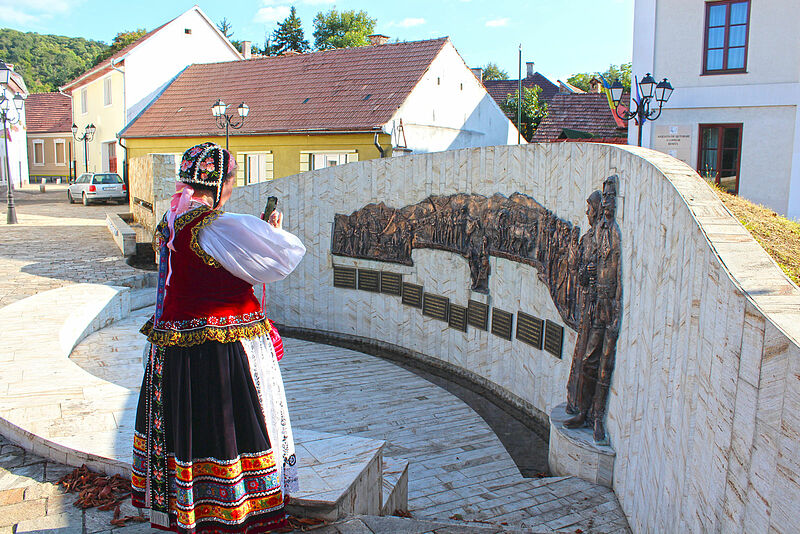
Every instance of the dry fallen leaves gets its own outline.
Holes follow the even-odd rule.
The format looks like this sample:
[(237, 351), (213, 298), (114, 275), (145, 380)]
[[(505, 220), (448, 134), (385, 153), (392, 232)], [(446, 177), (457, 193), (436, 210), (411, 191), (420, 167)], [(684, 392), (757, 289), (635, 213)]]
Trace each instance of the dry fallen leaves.
[(126, 499), (130, 497), (131, 491), (131, 484), (129, 480), (118, 475), (105, 476), (90, 470), (88, 466), (84, 465), (61, 478), (58, 482), (66, 491), (71, 493), (78, 492), (78, 497), (72, 505), (84, 509), (95, 507), (102, 511), (114, 511), (113, 518), (110, 522), (115, 526), (124, 526), (128, 522), (146, 522), (147, 518), (140, 516), (127, 516), (121, 517), (120, 504)]

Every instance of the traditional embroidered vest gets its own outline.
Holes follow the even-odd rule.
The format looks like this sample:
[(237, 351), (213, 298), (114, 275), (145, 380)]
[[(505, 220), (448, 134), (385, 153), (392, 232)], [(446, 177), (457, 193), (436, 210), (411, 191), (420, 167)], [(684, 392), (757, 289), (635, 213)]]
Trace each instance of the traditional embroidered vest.
[[(178, 217), (175, 222), (174, 251), (170, 251), (171, 276), (166, 291), (161, 317), (155, 326), (151, 319), (141, 330), (152, 343), (163, 346), (190, 346), (209, 341), (228, 342), (269, 334), (270, 327), (250, 284), (226, 271), (223, 267), (200, 247), (198, 240), (199, 230), (213, 222), (221, 212), (201, 206)], [(157, 236), (162, 233), (160, 224)]]

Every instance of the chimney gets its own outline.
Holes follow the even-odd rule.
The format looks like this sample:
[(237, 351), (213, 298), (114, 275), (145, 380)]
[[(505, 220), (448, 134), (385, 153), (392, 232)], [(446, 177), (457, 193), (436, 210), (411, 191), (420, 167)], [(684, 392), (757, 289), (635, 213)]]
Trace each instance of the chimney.
[(388, 36), (380, 34), (373, 34), (368, 36), (369, 42), (370, 40), (370, 45), (374, 46), (386, 44), (390, 38)]
[(589, 93), (601, 93), (602, 91), (602, 86), (601, 81), (596, 78), (592, 78), (589, 82), (590, 89)]
[(252, 55), (252, 42), (250, 41), (242, 41), (242, 54), (245, 60), (246, 59), (251, 59)]
[(477, 79), (481, 82), (482, 82), (483, 68), (478, 67), (480, 68), (472, 68), (470, 69)]
[(526, 62), (526, 67), (527, 77), (531, 77), (533, 76), (535, 72), (534, 67), (535, 63), (533, 62)]

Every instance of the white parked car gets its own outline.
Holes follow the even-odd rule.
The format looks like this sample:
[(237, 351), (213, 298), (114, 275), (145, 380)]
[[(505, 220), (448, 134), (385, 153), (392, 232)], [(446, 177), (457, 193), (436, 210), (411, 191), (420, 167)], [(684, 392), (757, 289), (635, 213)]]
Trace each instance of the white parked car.
[(67, 192), (68, 199), (70, 203), (74, 203), (80, 200), (85, 205), (98, 200), (112, 201), (113, 200), (123, 204), (127, 199), (127, 188), (121, 177), (115, 173), (84, 173), (77, 178), (74, 182), (69, 185)]

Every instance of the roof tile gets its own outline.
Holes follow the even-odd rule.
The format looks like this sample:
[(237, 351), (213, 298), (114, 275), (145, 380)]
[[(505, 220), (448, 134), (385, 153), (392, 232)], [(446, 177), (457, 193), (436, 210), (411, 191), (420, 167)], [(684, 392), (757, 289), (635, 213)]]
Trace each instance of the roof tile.
[[(542, 121), (534, 134), (532, 142), (556, 141), (564, 129), (578, 130), (592, 134), (597, 137), (606, 138), (627, 138), (627, 127), (618, 127), (608, 103), (605, 93), (580, 93), (568, 94), (562, 93), (554, 96), (548, 103), (548, 113)], [(623, 101), (627, 101), (627, 95), (623, 95)]]
[(25, 103), (25, 113), (27, 132), (32, 133), (70, 133), (72, 123), (72, 100), (69, 96), (53, 92), (46, 93), (34, 93), (29, 95)]
[(220, 63), (191, 65), (178, 76), (154, 102), (124, 130), (123, 137), (173, 137), (219, 135), (220, 130), (211, 114), (211, 106), (219, 98), (233, 109), (243, 101), (251, 108), (240, 134), (253, 134), (311, 130), (339, 131), (348, 130), (375, 130), (385, 124), (404, 101), (448, 40), (441, 39), (360, 47)]

